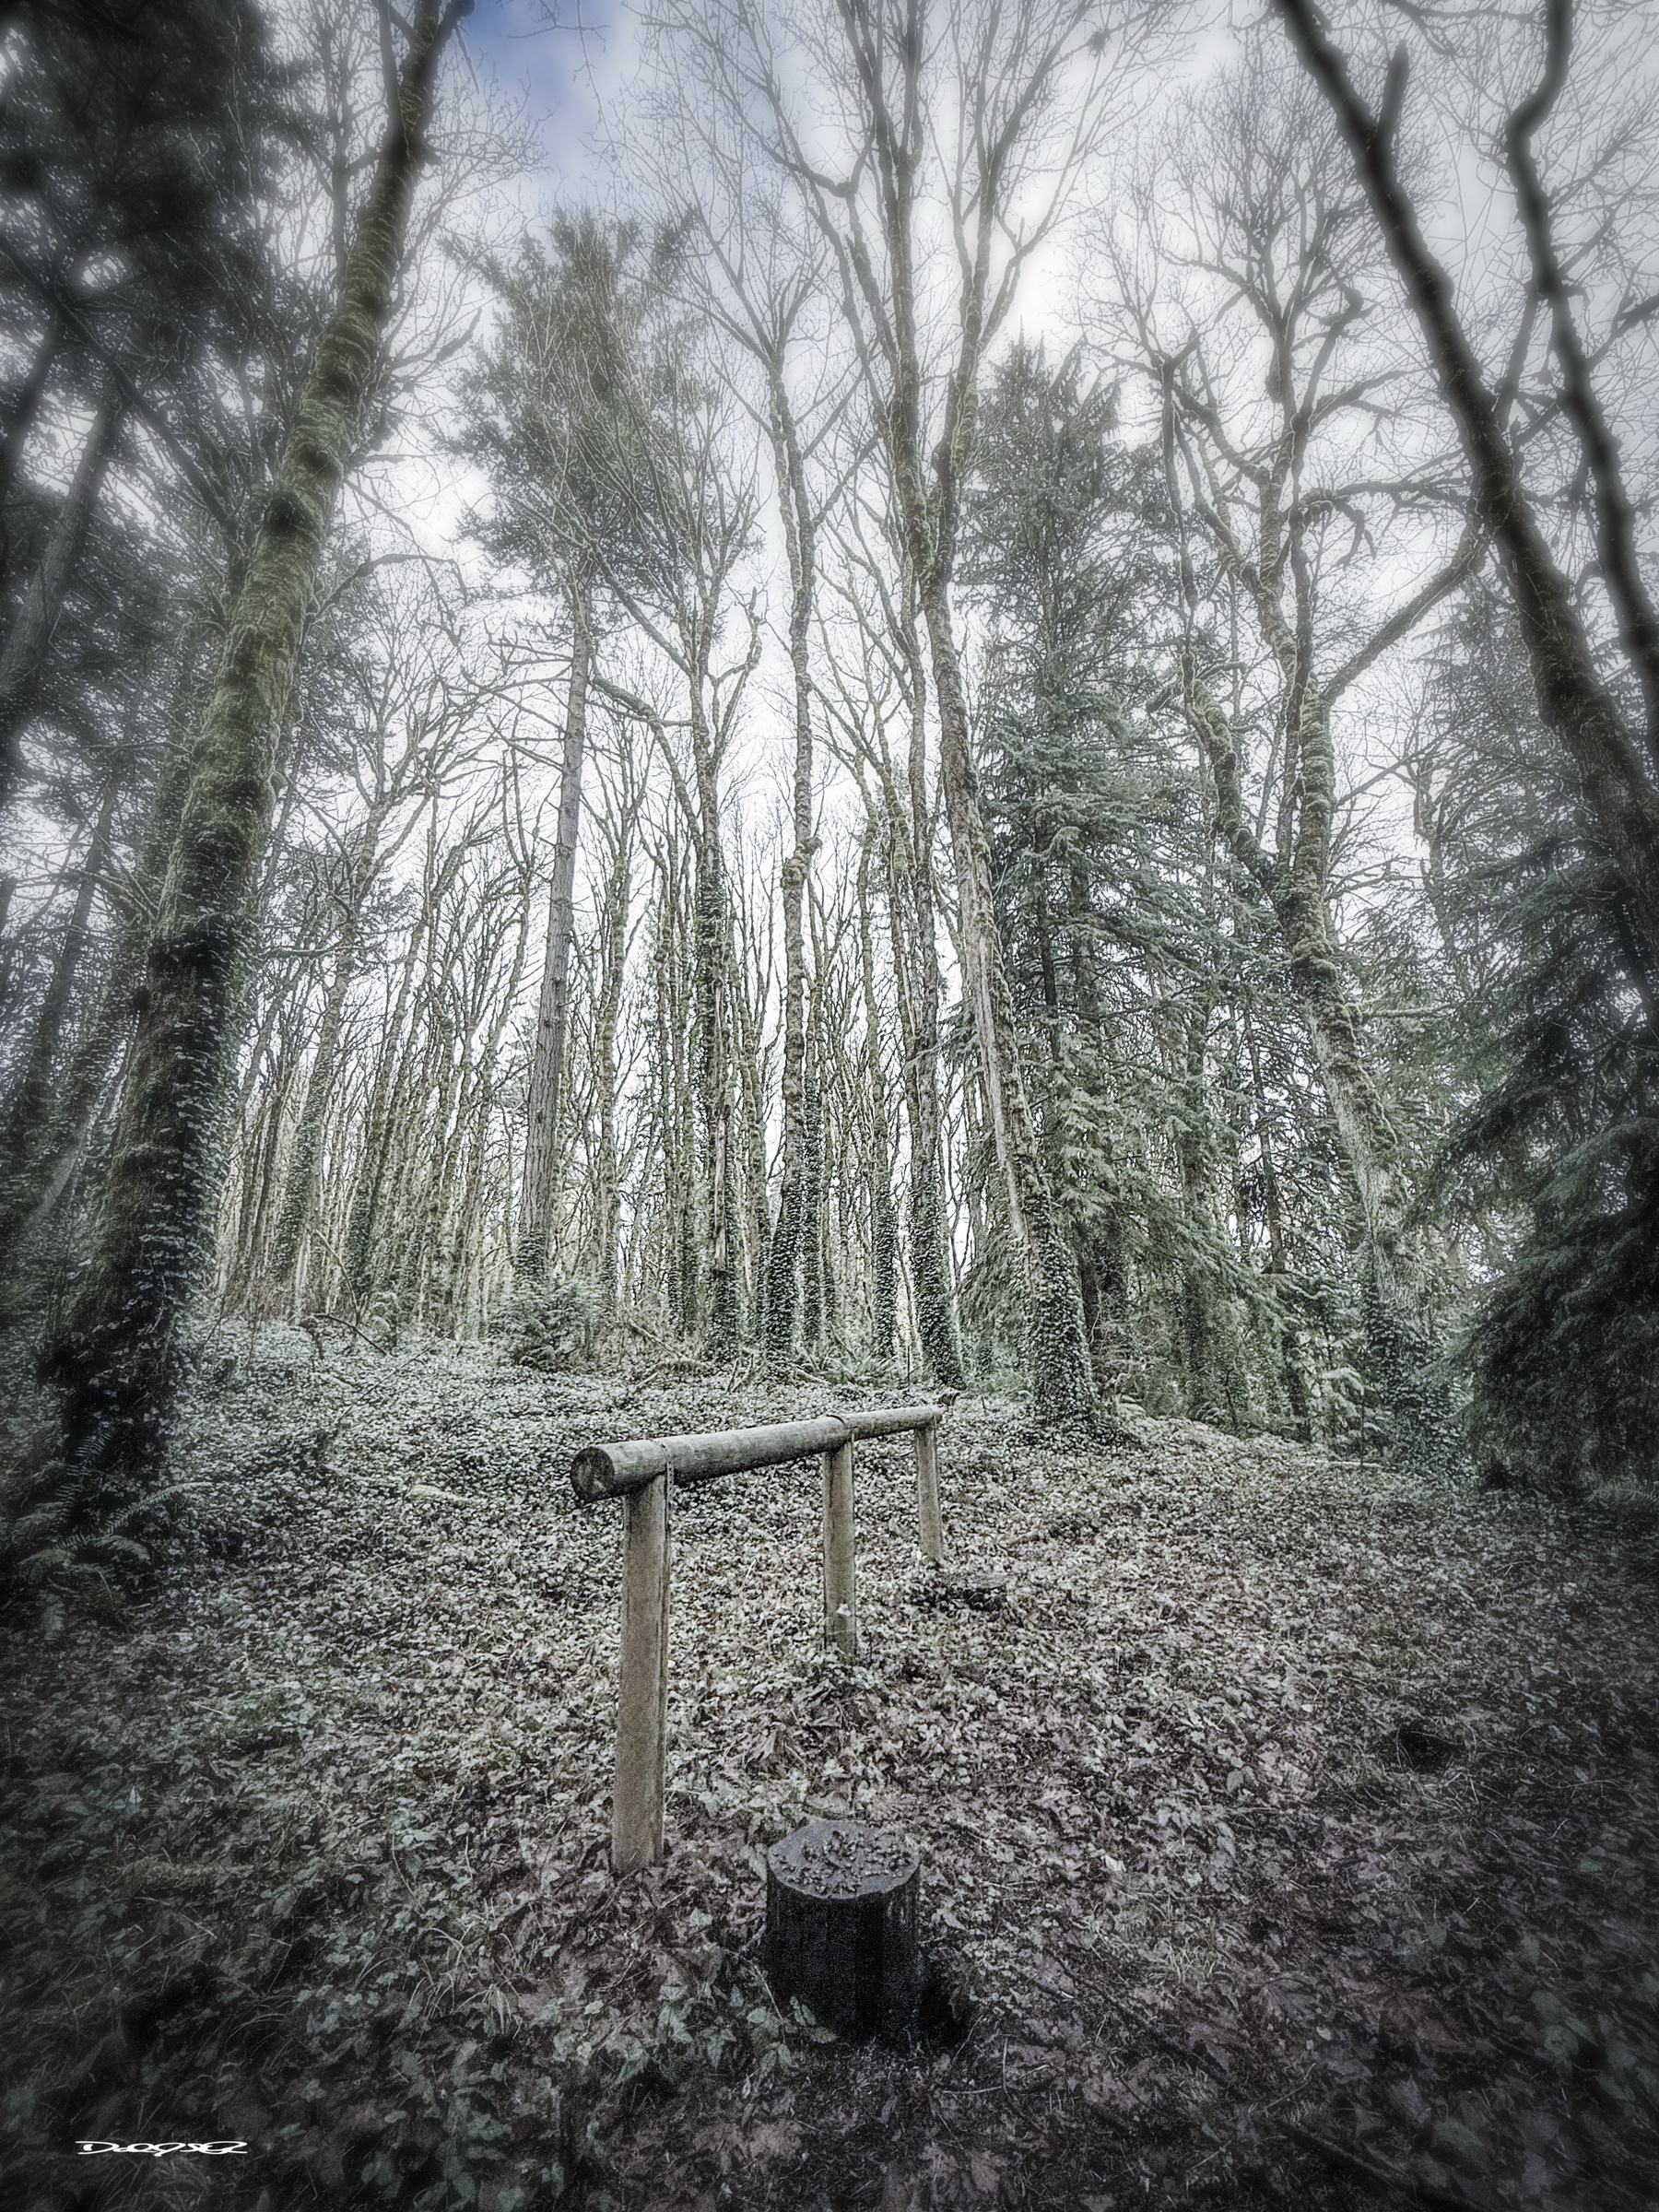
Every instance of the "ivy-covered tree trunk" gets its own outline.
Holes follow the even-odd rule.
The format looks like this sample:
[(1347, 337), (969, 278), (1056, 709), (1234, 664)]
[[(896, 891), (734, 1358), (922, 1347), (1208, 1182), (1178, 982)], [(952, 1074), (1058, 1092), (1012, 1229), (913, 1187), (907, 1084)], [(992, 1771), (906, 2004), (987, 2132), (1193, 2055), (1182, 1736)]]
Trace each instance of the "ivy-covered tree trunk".
[(803, 1160), (801, 1214), (801, 1259), (803, 1278), (802, 1335), (806, 1352), (813, 1355), (821, 1348), (824, 1328), (821, 1208), (823, 1172), (823, 1113), (815, 1021), (806, 1037), (803, 1085)]
[[(1124, 1208), (1116, 1194), (1117, 1167), (1112, 1133), (1109, 1123), (1100, 1132), (1102, 1178), (1114, 1194), (1103, 1206), (1097, 1198), (1088, 1218), (1077, 1224), (1079, 1286), (1090, 1365), (1099, 1381), (1117, 1380), (1128, 1349), (1129, 1281)], [(1068, 1053), (1106, 1060), (1108, 1045), (1094, 947), (1090, 892), (1087, 868), (1075, 854), (1068, 868), (1065, 922), (1074, 993), (1082, 1033), (1060, 1050), (1063, 1070)]]
[(877, 994), (869, 900), (870, 862), (877, 825), (866, 824), (857, 879), (859, 947), (865, 1030), (865, 1076), (871, 1124), (870, 1194), (871, 1217), (871, 1353), (883, 1364), (893, 1359), (897, 1320), (898, 1226), (891, 1188), (891, 1140)]
[(946, 1231), (938, 1075), (940, 978), (933, 892), (931, 810), (927, 792), (925, 731), (925, 670), (913, 618), (913, 590), (908, 582), (900, 634), (909, 681), (909, 830), (895, 822), (888, 847), (888, 894), (896, 983), (905, 1047), (903, 1077), (910, 1130), (908, 1228), (919, 1337), (926, 1371), (943, 1388), (960, 1390), (965, 1381)]
[(699, 846), (696, 893), (697, 977), (700, 1036), (698, 1084), (704, 1124), (704, 1199), (708, 1285), (704, 1326), (709, 1352), (716, 1359), (729, 1358), (736, 1348), (740, 1333), (739, 1256), (732, 1138), (733, 1103), (730, 1023), (730, 935), (715, 803), (711, 797)]
[(621, 1194), (617, 1136), (618, 1073), (617, 1037), (621, 1012), (628, 946), (633, 841), (641, 794), (628, 790), (616, 826), (606, 889), (601, 950), (601, 991), (595, 1019), (598, 1096), (598, 1138), (595, 1160), (595, 1264), (599, 1290), (598, 1328), (606, 1333), (615, 1325), (618, 1293), (618, 1239)]
[[(1242, 1033), (1250, 1068), (1253, 1111), (1253, 1133), (1257, 1140), (1264, 1208), (1268, 1236), (1268, 1274), (1277, 1288), (1288, 1284), (1289, 1270), (1284, 1227), (1284, 1213), (1260, 1050), (1248, 1005), (1242, 1009)], [(1299, 1439), (1312, 1443), (1313, 1401), (1299, 1325), (1281, 1288), (1277, 1300), (1277, 1346), (1281, 1381)]]
[(572, 655), (566, 710), (559, 802), (546, 945), (530, 1078), (515, 1264), (522, 1279), (539, 1282), (546, 1274), (552, 1219), (553, 1180), (569, 1016), (569, 968), (573, 928), (573, 887), (579, 841), (592, 623), (591, 589), (583, 583), (571, 592)]
[(1205, 1081), (1208, 1030), (1213, 1008), (1213, 987), (1208, 981), (1194, 989), (1187, 1018), (1183, 1097), (1174, 1136), (1187, 1223), (1187, 1247), (1182, 1261), (1182, 1314), (1190, 1407), (1193, 1418), (1214, 1421), (1231, 1414), (1222, 1402), (1230, 1395), (1222, 1374), (1214, 1260), (1210, 1253), (1215, 1166)]
[(959, 891), (961, 959), (996, 1163), (1005, 1189), (1008, 1226), (1022, 1281), (1027, 1362), (1034, 1400), (1048, 1418), (1065, 1418), (1092, 1412), (1096, 1398), (1086, 1338), (1076, 1253), (1044, 1171), (1022, 1076), (1013, 1011), (994, 906), (988, 851), (970, 747), (966, 705), (945, 585), (936, 576), (923, 585), (921, 604), (928, 632), (940, 729), (941, 771)]
[(678, 853), (672, 830), (659, 856), (658, 895), (654, 924), (656, 1065), (663, 1190), (662, 1277), (670, 1327), (687, 1335), (696, 1332), (700, 1320), (698, 1253), (695, 1205), (695, 1114), (688, 1065), (688, 1032), (691, 1019), (684, 985), (685, 918)]
[(778, 1213), (766, 1262), (764, 1331), (766, 1362), (775, 1369), (788, 1362), (793, 1349), (797, 1305), (797, 1273), (802, 1249), (806, 1155), (803, 1089), (806, 1046), (806, 963), (803, 915), (808, 874), (818, 841), (813, 836), (811, 687), (808, 650), (815, 564), (815, 533), (801, 451), (783, 382), (781, 351), (769, 361), (771, 429), (791, 585), (789, 641), (794, 706), (794, 757), (792, 797), (794, 848), (782, 865), (784, 958), (784, 1022), (781, 1082), (782, 1136)]
[(1190, 653), (1182, 665), (1186, 711), (1215, 775), (1219, 834), (1271, 907), (1285, 954), (1290, 985), (1302, 1017), (1359, 1206), (1362, 1227), (1361, 1279), (1369, 1350), (1374, 1373), (1394, 1414), (1396, 1457), (1418, 1472), (1444, 1472), (1453, 1453), (1446, 1391), (1421, 1325), (1418, 1279), (1405, 1232), (1409, 1194), (1397, 1132), (1362, 1051), (1358, 1016), (1347, 994), (1329, 913), (1326, 884), (1335, 784), (1328, 704), (1311, 683), (1300, 686), (1295, 730), (1300, 800), (1288, 855), (1272, 856), (1262, 851), (1244, 816), (1234, 734), (1228, 718), (1200, 681)]
[(333, 311), (320, 335), (229, 616), (224, 658), (189, 750), (182, 812), (150, 935), (140, 1007), (93, 1247), (43, 1366), (62, 1393), (64, 1454), (75, 1476), (82, 1512), (132, 1500), (153, 1483), (166, 1447), (174, 1394), (183, 1367), (182, 1322), (201, 1268), (213, 1201), (220, 1098), (232, 1051), (236, 978), (274, 799), (276, 744), (296, 673), (308, 607), (341, 482), (358, 438), (395, 291), (433, 83), (442, 46), (471, 0), (422, 0), (389, 124)]
[(1450, 1406), (1434, 1347), (1425, 1330), (1418, 1267), (1405, 1230), (1410, 1194), (1398, 1136), (1361, 1051), (1358, 1020), (1343, 984), (1323, 904), (1294, 884), (1280, 896), (1280, 924), (1289, 951), (1291, 985), (1304, 1013), (1314, 1057), (1336, 1126), (1342, 1153), (1359, 1201), (1364, 1233), (1360, 1254), (1362, 1313), (1371, 1375), (1392, 1416), (1394, 1456), (1405, 1469), (1422, 1474), (1445, 1474), (1454, 1454)]

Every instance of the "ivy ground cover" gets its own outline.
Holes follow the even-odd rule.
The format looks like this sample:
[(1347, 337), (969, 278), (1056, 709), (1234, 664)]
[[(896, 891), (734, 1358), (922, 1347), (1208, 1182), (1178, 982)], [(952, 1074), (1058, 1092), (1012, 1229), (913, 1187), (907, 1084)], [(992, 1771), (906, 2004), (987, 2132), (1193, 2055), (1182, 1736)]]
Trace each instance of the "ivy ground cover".
[[(124, 1616), (7, 1635), (4, 2199), (18, 2206), (198, 2205), (260, 2212), (300, 2204), (941, 2212), (947, 2207), (1425, 2204), (1591, 2212), (1659, 2206), (1659, 1994), (1652, 1544), (1523, 1491), (1430, 1490), (1283, 1443), (1149, 1418), (1116, 1445), (1039, 1432), (1015, 1405), (964, 1396), (940, 1431), (952, 1585), (922, 1566), (907, 1444), (858, 1448), (861, 1660), (846, 1667), (819, 1649), (817, 1479), (810, 1465), (736, 1477), (675, 1500), (667, 1860), (620, 1884), (607, 1869), (621, 1515), (574, 1502), (564, 1473), (576, 1445), (905, 1399), (904, 1384), (759, 1386), (721, 1375), (542, 1378), (462, 1347), (320, 1359), (305, 1339), (271, 1327), (210, 1355), (191, 1403), (182, 1535)], [(924, 1851), (924, 1923), (940, 1988), (915, 2047), (850, 2049), (772, 1998), (759, 1950), (766, 1847), (811, 1814), (853, 1811), (904, 1828)], [(244, 2141), (239, 2156), (78, 2154), (77, 2141)]]

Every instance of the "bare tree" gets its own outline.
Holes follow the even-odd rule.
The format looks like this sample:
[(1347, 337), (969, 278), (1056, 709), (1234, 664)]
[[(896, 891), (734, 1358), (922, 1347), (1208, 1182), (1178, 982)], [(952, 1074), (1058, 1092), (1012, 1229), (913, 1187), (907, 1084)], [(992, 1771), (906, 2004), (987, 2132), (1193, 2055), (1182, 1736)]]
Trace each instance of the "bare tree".
[[(901, 549), (890, 544), (898, 529), (868, 529), (856, 495), (836, 529), (837, 577), (833, 598), (853, 626), (857, 652), (825, 650), (828, 673), (824, 695), (836, 754), (858, 782), (867, 820), (879, 822), (890, 951), (900, 1026), (909, 1143), (909, 1248), (922, 1352), (929, 1372), (947, 1389), (963, 1386), (961, 1354), (947, 1247), (939, 1034), (942, 985), (937, 937), (935, 862), (938, 809), (927, 773), (926, 667), (917, 619), (914, 580)], [(888, 732), (893, 723), (902, 730), (902, 751), (896, 759)]]
[(237, 963), (273, 802), (273, 763), (335, 502), (368, 406), (396, 288), (439, 62), (468, 0), (419, 0), (383, 136), (334, 307), (297, 399), (285, 449), (233, 605), (224, 661), (193, 745), (179, 830), (149, 941), (142, 1010), (131, 1053), (94, 1252), (46, 1367), (64, 1394), (64, 1448), (85, 1505), (139, 1495), (152, 1477), (182, 1360), (179, 1324), (203, 1260), (202, 1239), (213, 1195), (214, 1139), (229, 1053)]
[[(833, 29), (804, 18), (795, 29), (801, 55), (785, 54), (771, 24), (740, 0), (730, 15), (730, 47), (750, 107), (764, 103), (774, 158), (794, 181), (833, 254), (841, 302), (870, 395), (929, 647), (960, 916), (959, 947), (1007, 1218), (1020, 1272), (1032, 1382), (1038, 1403), (1060, 1417), (1093, 1406), (1075, 1253), (1056, 1213), (1027, 1100), (995, 922), (950, 591), (982, 360), (1013, 304), (1020, 272), (1054, 223), (1081, 159), (1103, 128), (1111, 67), (1147, 19), (1143, 12), (1104, 26), (1074, 0), (1025, 0), (1006, 11), (952, 6), (933, 17), (919, 0), (839, 0)], [(943, 401), (934, 416), (923, 317), (924, 166), (935, 158), (959, 286), (954, 329), (935, 372)], [(830, 152), (800, 119), (787, 86), (797, 57), (832, 88), (844, 144)]]
[[(1178, 535), (1184, 617), (1175, 691), (1213, 779), (1218, 831), (1249, 894), (1270, 911), (1333, 1113), (1362, 1218), (1375, 1355), (1413, 1436), (1422, 1425), (1419, 1300), (1405, 1233), (1414, 1186), (1390, 1106), (1372, 1073), (1332, 909), (1332, 840), (1340, 803), (1334, 715), (1362, 678), (1474, 571), (1478, 546), (1431, 449), (1421, 465), (1389, 458), (1383, 435), (1409, 443), (1394, 394), (1399, 371), (1375, 342), (1367, 257), (1353, 251), (1354, 211), (1316, 105), (1254, 41), (1228, 77), (1171, 118), (1140, 196), (1147, 276), (1119, 258), (1119, 282), (1160, 401), (1167, 493)], [(1403, 524), (1415, 531), (1414, 569), (1433, 542), (1455, 533), (1421, 583), (1379, 611), (1377, 568), (1363, 558)], [(1237, 712), (1222, 704), (1234, 683), (1221, 611), (1241, 610), (1261, 643)], [(1268, 724), (1266, 759), (1251, 763), (1249, 724), (1257, 712)], [(1203, 617), (1199, 567), (1222, 604)], [(1154, 209), (1180, 201), (1182, 218), (1162, 224)]]
[(455, 638), (432, 620), (434, 606), (428, 591), (406, 592), (399, 600), (382, 589), (374, 634), (339, 661), (345, 766), (362, 807), (330, 842), (336, 848), (327, 865), (327, 901), (337, 916), (332, 968), (265, 1273), (278, 1292), (290, 1287), (315, 1205), (324, 1129), (332, 1101), (343, 1020), (357, 971), (366, 907), (418, 825), (423, 806), (461, 767), (465, 737), (476, 703), (453, 663)]
[[(1650, 977), (1659, 971), (1659, 794), (1641, 753), (1659, 763), (1653, 615), (1638, 566), (1618, 450), (1601, 413), (1587, 357), (1578, 336), (1532, 143), (1567, 82), (1573, 20), (1571, 0), (1547, 0), (1543, 14), (1544, 63), (1535, 88), (1508, 116), (1502, 137), (1530, 250), (1533, 288), (1547, 303), (1564, 405), (1573, 421), (1597, 508), (1602, 570), (1617, 617), (1624, 656), (1647, 707), (1645, 727), (1633, 727), (1605, 677), (1571, 584), (1556, 558), (1506, 426), (1516, 352), (1524, 356), (1531, 336), (1532, 300), (1524, 300), (1510, 366), (1501, 381), (1488, 376), (1458, 308), (1446, 271), (1429, 245), (1397, 158), (1410, 60), (1404, 41), (1391, 54), (1379, 106), (1370, 108), (1312, 0), (1274, 0), (1290, 39), (1330, 107), (1425, 342), (1441, 394), (1462, 441), (1474, 509), (1501, 559), (1521, 625), (1542, 717), (1575, 764), (1592, 814), (1626, 886), (1640, 964)], [(1651, 311), (1651, 303), (1627, 302), (1618, 312), (1635, 328)]]

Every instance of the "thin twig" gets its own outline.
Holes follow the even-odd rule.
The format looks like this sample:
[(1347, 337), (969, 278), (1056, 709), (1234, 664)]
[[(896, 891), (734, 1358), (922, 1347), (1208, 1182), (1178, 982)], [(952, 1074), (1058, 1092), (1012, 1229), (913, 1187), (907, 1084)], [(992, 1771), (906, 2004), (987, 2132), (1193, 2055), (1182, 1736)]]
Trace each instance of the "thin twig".
[(1471, 2212), (1472, 2200), (1462, 2192), (1450, 2190), (1402, 2169), (1395, 2168), (1338, 2144), (1294, 2122), (1284, 2122), (1286, 2132), (1340, 2168), (1358, 2174), (1378, 2185), (1416, 2199), (1419, 2203), (1445, 2208), (1445, 2212)]

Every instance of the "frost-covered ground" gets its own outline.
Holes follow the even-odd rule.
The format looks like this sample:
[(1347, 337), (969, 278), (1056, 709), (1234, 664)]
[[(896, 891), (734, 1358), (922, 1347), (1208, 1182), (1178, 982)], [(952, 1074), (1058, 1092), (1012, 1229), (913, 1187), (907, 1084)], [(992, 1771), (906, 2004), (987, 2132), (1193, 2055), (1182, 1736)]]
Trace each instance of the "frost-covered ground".
[[(818, 1481), (810, 1465), (736, 1477), (676, 1500), (668, 1863), (619, 1885), (606, 1865), (621, 1513), (574, 1503), (565, 1470), (576, 1444), (891, 1401), (913, 1391), (538, 1376), (456, 1347), (342, 1354), (276, 1328), (222, 1346), (194, 1401), (183, 1473), (194, 1487), (184, 1547), (118, 1623), (8, 1639), (5, 2202), (284, 2207), (289, 2205), (842, 2208), (1430, 2204), (1613, 2211), (1659, 2204), (1653, 1558), (1605, 1524), (1513, 1492), (1431, 1495), (1280, 1443), (1148, 1419), (1134, 1449), (1044, 1441), (1011, 1405), (963, 1398), (940, 1433), (952, 1563), (1008, 1586), (1000, 1610), (943, 1603), (917, 1558), (909, 1445), (858, 1449), (861, 1663), (846, 1669), (818, 1650)], [(775, 2011), (759, 1966), (764, 1847), (812, 1812), (841, 1809), (900, 1824), (922, 1844), (928, 1944), (977, 2001), (967, 2040), (901, 2053), (843, 2048)], [(75, 2157), (77, 2139), (246, 2138), (245, 2159)]]

